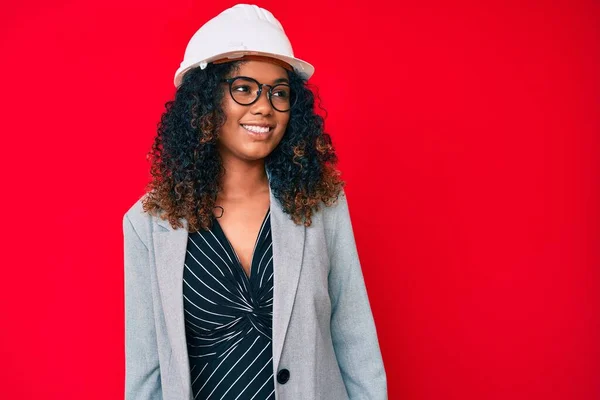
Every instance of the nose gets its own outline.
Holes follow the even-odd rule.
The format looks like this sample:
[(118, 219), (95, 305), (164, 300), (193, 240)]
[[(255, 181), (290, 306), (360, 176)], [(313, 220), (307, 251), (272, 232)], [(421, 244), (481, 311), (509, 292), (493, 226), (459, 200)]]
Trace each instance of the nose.
[(268, 94), (270, 87), (265, 85), (262, 89), (261, 93), (255, 103), (252, 104), (251, 113), (256, 114), (269, 115), (273, 113), (273, 108), (269, 99)]

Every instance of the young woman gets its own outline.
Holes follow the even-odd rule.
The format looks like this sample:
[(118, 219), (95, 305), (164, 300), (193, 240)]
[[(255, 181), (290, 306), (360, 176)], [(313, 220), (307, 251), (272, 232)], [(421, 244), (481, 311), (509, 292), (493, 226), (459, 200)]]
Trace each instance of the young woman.
[(311, 65), (295, 57), (282, 27), (270, 12), (253, 5), (237, 5), (207, 22), (191, 39), (175, 78), (176, 98), (167, 104), (152, 151), (152, 179), (145, 194), (126, 213), (123, 220), (125, 252), (126, 355), (126, 399), (259, 399), (298, 400), (387, 399), (386, 377), (354, 238), (342, 181), (335, 167), (336, 157), (329, 135), (323, 132), (323, 119), (314, 113), (314, 96), (305, 83), (314, 70)]

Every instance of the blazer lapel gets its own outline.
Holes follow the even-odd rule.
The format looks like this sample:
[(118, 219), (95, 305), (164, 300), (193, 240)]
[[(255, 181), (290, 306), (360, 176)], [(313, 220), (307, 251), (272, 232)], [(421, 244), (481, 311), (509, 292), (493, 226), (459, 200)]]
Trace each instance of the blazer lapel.
[(153, 232), (158, 284), (163, 311), (175, 366), (180, 375), (182, 384), (182, 399), (191, 398), (191, 382), (189, 368), (189, 363), (185, 333), (182, 286), (183, 282), (183, 271), (188, 240), (187, 221), (183, 218), (184, 228), (173, 229), (167, 221), (157, 219), (157, 223), (165, 230)]
[[(185, 330), (182, 287), (183, 283), (183, 271), (188, 240), (187, 221), (182, 219), (185, 228), (173, 229), (167, 221), (157, 219), (157, 224), (164, 229), (153, 233), (158, 285), (173, 357), (183, 385), (183, 398), (191, 398), (191, 384)], [(296, 225), (291, 219), (289, 215), (285, 213), (270, 189), (271, 230), (273, 253), (274, 283), (272, 341), (274, 370), (277, 371), (297, 289), (302, 264), (305, 236), (305, 225)]]
[(273, 256), (274, 281), (272, 338), (273, 354), (273, 363), (275, 371), (277, 371), (288, 326), (291, 315), (298, 284), (302, 263), (305, 235), (305, 225), (296, 225), (291, 219), (289, 215), (285, 213), (270, 189), (271, 217), (270, 216)]

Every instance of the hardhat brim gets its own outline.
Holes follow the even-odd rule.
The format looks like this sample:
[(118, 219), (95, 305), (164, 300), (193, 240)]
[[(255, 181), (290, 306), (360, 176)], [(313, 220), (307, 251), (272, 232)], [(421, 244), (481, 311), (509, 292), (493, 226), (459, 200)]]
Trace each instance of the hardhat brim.
[(174, 79), (174, 83), (177, 88), (181, 84), (183, 76), (189, 70), (202, 64), (207, 64), (213, 61), (224, 59), (226, 58), (235, 61), (245, 55), (256, 55), (268, 57), (283, 61), (291, 65), (295, 72), (296, 72), (304, 79), (309, 79), (314, 73), (315, 68), (309, 63), (298, 58), (285, 56), (283, 55), (257, 51), (239, 50), (237, 51), (232, 51), (219, 54), (216, 55), (204, 60), (194, 62), (190, 64), (182, 63), (175, 73)]

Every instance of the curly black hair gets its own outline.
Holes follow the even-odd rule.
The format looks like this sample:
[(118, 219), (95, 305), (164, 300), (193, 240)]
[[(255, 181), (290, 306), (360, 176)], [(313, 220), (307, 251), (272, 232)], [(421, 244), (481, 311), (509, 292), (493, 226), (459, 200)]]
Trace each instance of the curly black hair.
[[(217, 146), (219, 131), (226, 118), (221, 106), (225, 92), (221, 80), (230, 73), (236, 70), (243, 61), (218, 64), (209, 64), (205, 69), (193, 68), (185, 74), (173, 100), (166, 103), (165, 110), (158, 125), (157, 135), (148, 156), (151, 163), (151, 180), (146, 187), (147, 193), (143, 200), (144, 210), (169, 221), (174, 229), (183, 226), (178, 219), (186, 218), (189, 232), (195, 232), (201, 229), (210, 229), (216, 199), (224, 172)], [(289, 214), (295, 223), (310, 226), (312, 213), (318, 211), (321, 202), (328, 206), (335, 203), (344, 185), (336, 168), (337, 158), (329, 134), (324, 132), (324, 119), (315, 112), (315, 95), (306, 81), (294, 71), (288, 71), (291, 91), (296, 98), (296, 103), (290, 112), (290, 117), (287, 128), (280, 143), (265, 159), (265, 165), (270, 177), (269, 181), (274, 197), (280, 202), (285, 213)]]

